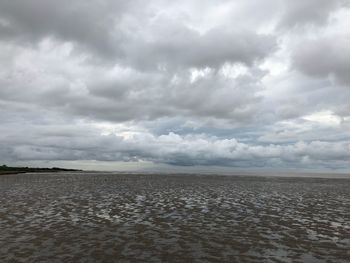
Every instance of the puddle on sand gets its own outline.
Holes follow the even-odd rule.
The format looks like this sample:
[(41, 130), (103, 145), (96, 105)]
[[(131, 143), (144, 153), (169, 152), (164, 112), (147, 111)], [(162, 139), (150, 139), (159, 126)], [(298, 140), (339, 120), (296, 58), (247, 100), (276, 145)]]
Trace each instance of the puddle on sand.
[(0, 262), (350, 262), (350, 179), (279, 178), (214, 176), (120, 175), (83, 173), (79, 174), (59, 173), (61, 174), (27, 174), (0, 176)]

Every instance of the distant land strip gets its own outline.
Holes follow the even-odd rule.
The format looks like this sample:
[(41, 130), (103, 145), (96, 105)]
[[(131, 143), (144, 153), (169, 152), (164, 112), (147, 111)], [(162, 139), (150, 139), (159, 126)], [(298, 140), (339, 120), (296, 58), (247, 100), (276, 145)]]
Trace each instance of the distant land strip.
[(13, 174), (34, 172), (38, 173), (43, 172), (61, 172), (66, 171), (64, 172), (70, 171), (72, 172), (77, 171), (81, 171), (83, 170), (72, 169), (68, 169), (55, 167), (49, 168), (41, 168), (23, 167), (12, 167), (5, 165), (1, 165), (0, 168), (0, 175), (9, 174)]

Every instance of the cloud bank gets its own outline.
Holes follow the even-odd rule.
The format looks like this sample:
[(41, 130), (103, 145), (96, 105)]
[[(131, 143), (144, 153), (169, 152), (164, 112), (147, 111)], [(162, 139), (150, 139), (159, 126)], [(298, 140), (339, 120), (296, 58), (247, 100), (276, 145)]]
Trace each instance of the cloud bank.
[(250, 0), (239, 3), (225, 0), (211, 1), (179, 1), (175, 4), (164, 0), (140, 1), (116, 1), (100, 0), (86, 1), (0, 0), (0, 161), (10, 163), (44, 161), (74, 161), (82, 169), (86, 161), (101, 162), (131, 162), (136, 167), (144, 162), (177, 166), (217, 166), (243, 168), (349, 169), (350, 115), (350, 18), (349, 0), (322, 1), (264, 1)]

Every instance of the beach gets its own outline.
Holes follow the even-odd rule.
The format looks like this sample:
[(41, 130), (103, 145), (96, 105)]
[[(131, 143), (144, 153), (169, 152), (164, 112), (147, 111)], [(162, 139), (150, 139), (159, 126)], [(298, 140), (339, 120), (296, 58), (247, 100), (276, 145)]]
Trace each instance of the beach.
[(0, 262), (7, 262), (350, 262), (350, 179), (249, 176), (187, 175), (88, 173), (59, 172), (59, 173), (35, 173), (0, 176)]

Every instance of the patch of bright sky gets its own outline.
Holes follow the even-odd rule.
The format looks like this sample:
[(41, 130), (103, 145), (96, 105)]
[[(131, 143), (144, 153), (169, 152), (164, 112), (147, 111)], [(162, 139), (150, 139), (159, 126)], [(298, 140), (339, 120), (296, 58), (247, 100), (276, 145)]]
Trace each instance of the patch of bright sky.
[(335, 115), (332, 111), (326, 110), (324, 111), (317, 112), (309, 115), (304, 116), (303, 119), (309, 121), (318, 123), (322, 125), (329, 126), (337, 126), (341, 124), (343, 120), (340, 116)]
[(192, 68), (190, 71), (191, 75), (191, 81), (190, 79), (191, 83), (197, 82), (195, 81), (199, 80), (197, 79), (204, 78), (212, 72), (213, 71), (209, 68), (206, 68), (202, 69)]
[(123, 137), (125, 139), (129, 139), (136, 135), (141, 134), (145, 132), (145, 129), (135, 126), (131, 124), (104, 122), (95, 122), (97, 123), (93, 123), (93, 126), (100, 130), (100, 134), (103, 136), (114, 135)]
[[(197, 3), (196, 9), (201, 8), (201, 12), (199, 12), (200, 16), (194, 17), (192, 15), (186, 25), (190, 28), (200, 33), (200, 34), (204, 34), (210, 30), (218, 26), (226, 24), (228, 18), (232, 15), (232, 11), (234, 8), (235, 2), (228, 2), (224, 1), (217, 4), (213, 10), (212, 6), (209, 10), (206, 5), (202, 5)], [(189, 9), (192, 10), (194, 9)]]
[(286, 121), (281, 121), (275, 124), (272, 130), (267, 132), (261, 136), (258, 137), (258, 141), (265, 142), (290, 142), (297, 141), (305, 139), (317, 139), (322, 134), (313, 132), (315, 130), (321, 131), (322, 129), (337, 128), (341, 123), (341, 118), (335, 115), (330, 111), (321, 111), (323, 112), (318, 112), (295, 119)]
[(244, 75), (248, 73), (248, 69), (245, 65), (238, 63), (233, 64), (229, 63), (226, 63), (220, 70), (220, 72), (224, 77), (229, 78), (236, 78), (239, 76)]
[(289, 44), (291, 40), (290, 36), (286, 35), (286, 36), (281, 37), (277, 40), (279, 48), (278, 49), (275, 53), (266, 59), (265, 59), (263, 63), (259, 65), (259, 68), (263, 70), (268, 70), (269, 74), (267, 74), (263, 80), (264, 81), (268, 81), (275, 76), (277, 76), (287, 72), (289, 68), (290, 64), (290, 59)]
[(349, 33), (350, 23), (350, 9), (342, 8), (336, 12), (331, 15), (329, 19), (331, 23), (329, 23), (325, 29), (325, 33), (336, 33), (343, 34), (347, 32)]

